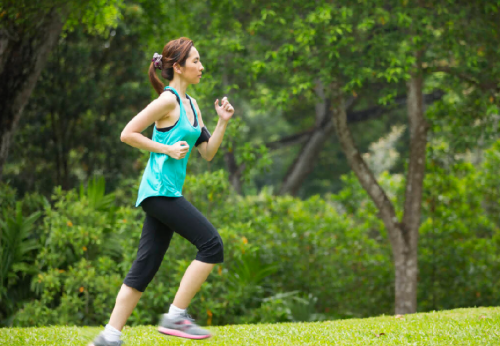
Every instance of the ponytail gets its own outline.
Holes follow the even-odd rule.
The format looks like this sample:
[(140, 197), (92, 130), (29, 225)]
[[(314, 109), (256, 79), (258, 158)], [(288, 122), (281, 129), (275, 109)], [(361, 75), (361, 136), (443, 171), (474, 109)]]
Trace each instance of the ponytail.
[(152, 85), (156, 91), (159, 95), (163, 92), (164, 88), (164, 84), (161, 82), (156, 73), (156, 69), (154, 65), (154, 62), (151, 62), (149, 69), (149, 73), (148, 71), (150, 81)]

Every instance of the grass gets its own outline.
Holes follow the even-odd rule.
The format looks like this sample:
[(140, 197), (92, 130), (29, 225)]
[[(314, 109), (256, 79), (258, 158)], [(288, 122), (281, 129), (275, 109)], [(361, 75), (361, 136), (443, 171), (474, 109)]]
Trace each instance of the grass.
[[(402, 318), (390, 316), (309, 323), (293, 323), (246, 325), (234, 325), (208, 328), (215, 334), (211, 339), (196, 341), (164, 336), (158, 333), (155, 326), (125, 327), (123, 339), (127, 346), (138, 345), (144, 346), (185, 345), (272, 345), (286, 346), (291, 345), (378, 345), (482, 345), (500, 345), (500, 307), (492, 308), (473, 308), (407, 315)], [(48, 345), (87, 345), (102, 328), (92, 327), (75, 327), (54, 326), (38, 328), (0, 328), (0, 345), (18, 346), (23, 345), (37, 346)]]

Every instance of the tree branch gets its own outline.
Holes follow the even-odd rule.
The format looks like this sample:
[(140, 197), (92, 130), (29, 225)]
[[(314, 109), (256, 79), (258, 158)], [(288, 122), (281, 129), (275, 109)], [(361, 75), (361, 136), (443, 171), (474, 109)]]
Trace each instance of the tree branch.
[[(376, 106), (360, 111), (347, 111), (347, 123), (350, 124), (376, 119), (382, 117), (387, 111), (387, 107), (383, 106)], [(272, 150), (292, 145), (305, 143), (315, 130), (315, 126), (310, 129), (287, 136), (273, 142), (266, 143), (267, 147)], [(437, 90), (424, 96), (424, 104), (431, 104), (439, 100), (444, 96), (444, 92), (441, 90)], [(395, 104), (398, 107), (402, 107), (406, 105), (408, 99), (407, 95), (406, 95), (395, 98)], [(330, 122), (331, 116), (327, 117)]]
[(316, 115), (316, 125), (314, 129), (308, 137), (306, 142), (301, 151), (289, 169), (283, 181), (279, 194), (291, 194), (295, 195), (309, 173), (313, 170), (314, 164), (325, 142), (330, 136), (333, 131), (333, 125), (330, 119), (330, 100), (325, 96), (325, 92), (322, 83), (318, 81), (315, 90), (321, 100), (315, 105)]
[(498, 92), (500, 91), (499, 81), (493, 81), (481, 82), (476, 80), (472, 77), (462, 72), (457, 68), (446, 66), (434, 66), (432, 67), (422, 68), (423, 72), (429, 73), (442, 72), (455, 76), (469, 83), (477, 86), (481, 89), (486, 91), (491, 90)]
[(333, 121), (337, 136), (351, 168), (358, 178), (359, 182), (374, 202), (380, 213), (380, 216), (386, 226), (392, 246), (397, 246), (401, 240), (401, 236), (397, 230), (400, 226), (392, 203), (389, 199), (385, 192), (378, 183), (373, 174), (357, 149), (347, 124), (347, 117), (345, 109), (343, 96), (340, 87), (336, 86), (333, 91), (334, 95), (333, 100)]

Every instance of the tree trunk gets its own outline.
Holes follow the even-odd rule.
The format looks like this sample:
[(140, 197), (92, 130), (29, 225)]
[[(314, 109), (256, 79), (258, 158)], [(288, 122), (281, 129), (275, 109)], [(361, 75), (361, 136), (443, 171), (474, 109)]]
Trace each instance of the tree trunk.
[(402, 240), (401, 226), (398, 221), (393, 204), (389, 199), (385, 192), (378, 183), (376, 179), (366, 163), (357, 149), (347, 124), (346, 114), (344, 104), (344, 100), (339, 86), (334, 86), (333, 93), (333, 121), (339, 142), (347, 158), (349, 165), (356, 175), (360, 183), (374, 202), (380, 213), (379, 216), (383, 221), (388, 231), (390, 241), (393, 248), (399, 246)]
[(324, 88), (322, 84), (318, 82), (315, 89), (320, 99), (315, 108), (316, 114), (316, 122), (314, 130), (310, 134), (306, 142), (303, 146), (299, 154), (289, 169), (285, 177), (279, 192), (280, 195), (288, 194), (295, 195), (309, 173), (313, 170), (314, 164), (324, 144), (330, 137), (334, 130), (332, 122), (330, 118), (330, 100), (326, 98)]
[(395, 267), (395, 314), (404, 314), (415, 313), (417, 310), (417, 273), (418, 275), (417, 247), (410, 244), (407, 230), (400, 228), (402, 229), (396, 230), (404, 235), (399, 247), (392, 247)]
[[(234, 189), (238, 194), (242, 194), (242, 173), (244, 169), (244, 165), (242, 164), (238, 166), (234, 155), (234, 151), (230, 151), (226, 151), (224, 155), (224, 159), (229, 172), (229, 180)], [(234, 144), (232, 149), (234, 150)]]
[(410, 166), (407, 178), (406, 196), (403, 222), (399, 223), (393, 205), (358, 151), (347, 125), (347, 119), (343, 96), (339, 85), (334, 86), (332, 102), (334, 126), (340, 143), (350, 165), (362, 186), (374, 202), (379, 211), (379, 216), (382, 220), (387, 230), (392, 249), (395, 266), (395, 314), (401, 314), (412, 313), (416, 312), (417, 274), (418, 265), (417, 260), (417, 245), (425, 163), (426, 132), (427, 128), (423, 116), (422, 93), (422, 78), (421, 74), (414, 74), (408, 85), (408, 113), (410, 121), (411, 140), (410, 147)]
[(408, 90), (408, 114), (410, 134), (410, 154), (408, 172), (406, 182), (405, 200), (403, 217), (404, 247), (395, 257), (396, 261), (396, 313), (402, 314), (416, 312), (417, 306), (416, 296), (417, 292), (418, 263), (418, 241), (420, 224), (424, 177), (425, 177), (427, 135), (429, 126), (424, 117), (423, 92), (423, 80), (421, 62), (422, 51), (417, 51), (416, 56), (416, 65), (407, 86)]
[(63, 27), (63, 21), (60, 13), (53, 9), (41, 17), (35, 25), (29, 30), (14, 24), (10, 26), (5, 24), (0, 30), (0, 182), (2, 178), (3, 168), (7, 159), (10, 145), (23, 110), (27, 103), (51, 50), (55, 45)]

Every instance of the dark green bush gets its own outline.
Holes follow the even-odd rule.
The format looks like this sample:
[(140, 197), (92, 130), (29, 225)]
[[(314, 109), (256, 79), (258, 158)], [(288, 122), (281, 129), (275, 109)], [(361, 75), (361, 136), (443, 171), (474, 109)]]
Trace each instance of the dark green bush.
[[(391, 314), (394, 306), (393, 266), (386, 232), (374, 206), (353, 175), (343, 177), (344, 188), (339, 194), (302, 200), (287, 196), (273, 196), (264, 190), (259, 195), (240, 197), (231, 192), (224, 172), (218, 171), (189, 177), (186, 182), (185, 196), (207, 216), (220, 232), (225, 244), (225, 263), (217, 266), (192, 303), (189, 311), (201, 324), (218, 324), (316, 320)], [(38, 240), (39, 248), (35, 262), (36, 274), (32, 278), (32, 288), (39, 298), (25, 304), (16, 314), (14, 324), (21, 326), (56, 324), (95, 325), (106, 323), (122, 281), (135, 257), (144, 217), (142, 209), (133, 207), (133, 201), (127, 206), (119, 206), (113, 199), (113, 195), (105, 195), (103, 183), (94, 181), (87, 190), (64, 192), (57, 188), (53, 195), (53, 206), (46, 204)], [(499, 285), (500, 256), (498, 252), (500, 237), (497, 211), (499, 201), (498, 186), (499, 180), (491, 168), (500, 166), (498, 161), (499, 143), (484, 155), (486, 159), (480, 168), (462, 162), (445, 169), (430, 160), (426, 179), (419, 252), (420, 268), (418, 294), (419, 311), (500, 304), (496, 289)], [(156, 323), (158, 315), (166, 310), (172, 301), (183, 273), (197, 252), (189, 242), (175, 235), (158, 273), (144, 294), (129, 321), (132, 325)], [(400, 205), (404, 189), (404, 178), (384, 172), (378, 179), (396, 205), (397, 214), (402, 214)], [(116, 191), (121, 196), (132, 195), (130, 191)]]
[(46, 202), (44, 198), (37, 194), (28, 195), (22, 200), (17, 200), (15, 191), (6, 184), (0, 184), (0, 301), (0, 325), (10, 325), (15, 312), (25, 300), (32, 298), (34, 294), (29, 290), (30, 278), (38, 272), (33, 264), (36, 252), (40, 247), (37, 236), (38, 232), (37, 228), (41, 214), (40, 210)]

